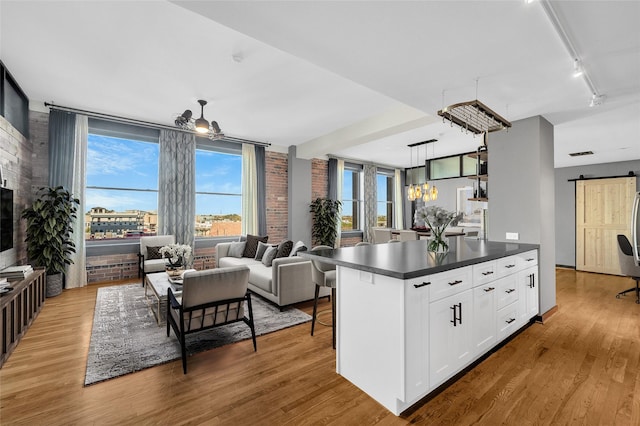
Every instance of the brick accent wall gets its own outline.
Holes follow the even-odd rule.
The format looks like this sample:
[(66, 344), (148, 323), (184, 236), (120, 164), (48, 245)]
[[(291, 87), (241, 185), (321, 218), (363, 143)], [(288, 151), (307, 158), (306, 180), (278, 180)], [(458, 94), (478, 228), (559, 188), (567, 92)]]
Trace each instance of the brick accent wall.
[(316, 159), (312, 159), (312, 189), (311, 187), (312, 195), (311, 200), (315, 200), (317, 198), (324, 198), (328, 197), (328, 161), (324, 160)]
[(267, 232), (270, 243), (278, 243), (287, 238), (288, 232), (288, 163), (287, 154), (267, 151), (265, 160), (266, 166), (266, 198)]
[(120, 254), (100, 256), (88, 256), (86, 260), (87, 280), (88, 284), (101, 282), (116, 281), (126, 279), (132, 279), (138, 277), (138, 259), (137, 254), (131, 253), (126, 254)]
[(362, 237), (350, 237), (348, 238), (342, 238), (341, 241), (340, 247), (351, 247), (356, 245), (357, 243), (362, 241)]

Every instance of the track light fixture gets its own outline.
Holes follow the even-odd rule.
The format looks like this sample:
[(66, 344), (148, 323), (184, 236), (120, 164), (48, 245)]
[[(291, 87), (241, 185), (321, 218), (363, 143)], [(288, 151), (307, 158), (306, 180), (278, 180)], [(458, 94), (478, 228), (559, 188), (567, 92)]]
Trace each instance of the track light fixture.
[(201, 107), (201, 117), (194, 120), (193, 117), (192, 111), (187, 109), (179, 116), (175, 119), (174, 124), (178, 127), (182, 129), (194, 131), (203, 135), (208, 134), (209, 139), (218, 139), (224, 136), (217, 122), (212, 120), (210, 124), (204, 117), (203, 111), (206, 104), (207, 106), (207, 100), (197, 100)]
[(576, 58), (575, 60), (574, 58), (574, 66), (573, 77), (576, 78), (582, 76), (584, 72), (580, 60)]

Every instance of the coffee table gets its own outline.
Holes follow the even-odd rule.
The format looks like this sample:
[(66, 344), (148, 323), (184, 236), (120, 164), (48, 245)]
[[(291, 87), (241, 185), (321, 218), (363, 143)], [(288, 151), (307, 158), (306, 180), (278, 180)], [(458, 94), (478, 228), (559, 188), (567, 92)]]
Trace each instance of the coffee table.
[(145, 295), (149, 302), (149, 306), (153, 313), (157, 321), (158, 325), (160, 325), (166, 321), (166, 306), (168, 294), (168, 289), (172, 288), (174, 295), (178, 296), (182, 295), (182, 291), (175, 291), (169, 279), (169, 275), (165, 272), (145, 274)]

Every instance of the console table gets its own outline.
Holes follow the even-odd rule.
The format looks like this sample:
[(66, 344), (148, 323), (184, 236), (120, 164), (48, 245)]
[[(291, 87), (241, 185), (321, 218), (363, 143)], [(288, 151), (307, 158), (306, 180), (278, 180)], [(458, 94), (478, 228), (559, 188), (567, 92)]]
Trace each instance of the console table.
[(11, 286), (14, 290), (0, 296), (0, 329), (1, 333), (0, 350), (0, 369), (19, 342), (40, 311), (45, 301), (46, 289), (46, 275), (44, 269), (37, 269), (22, 280), (18, 281), (12, 281)]

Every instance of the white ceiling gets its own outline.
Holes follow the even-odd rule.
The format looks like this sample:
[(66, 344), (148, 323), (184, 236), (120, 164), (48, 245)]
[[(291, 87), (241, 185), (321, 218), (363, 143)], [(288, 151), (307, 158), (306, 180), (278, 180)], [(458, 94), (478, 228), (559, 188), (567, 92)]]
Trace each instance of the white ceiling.
[[(204, 116), (217, 121), (226, 135), (272, 143), (272, 149), (285, 151), (289, 145), (297, 145), (298, 155), (306, 159), (332, 154), (401, 167), (412, 165), (408, 144), (436, 137), (440, 142), (429, 145), (429, 158), (474, 150), (481, 141), (443, 123), (435, 113), (442, 106), (478, 98), (511, 122), (540, 114), (555, 125), (555, 167), (640, 159), (640, 25), (640, 1), (550, 1), (598, 92), (607, 96), (603, 106), (588, 108), (591, 93), (583, 78), (572, 78), (573, 61), (539, 2), (511, 1), (110, 1), (0, 1), (0, 6), (0, 57), (25, 92), (34, 110), (46, 100), (62, 105), (167, 124), (186, 108), (198, 111), (197, 99), (209, 100)], [(569, 158), (569, 152), (593, 150), (594, 156)]]

